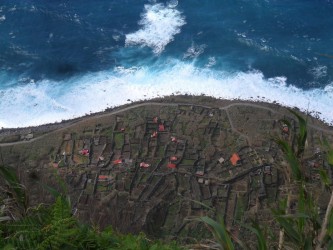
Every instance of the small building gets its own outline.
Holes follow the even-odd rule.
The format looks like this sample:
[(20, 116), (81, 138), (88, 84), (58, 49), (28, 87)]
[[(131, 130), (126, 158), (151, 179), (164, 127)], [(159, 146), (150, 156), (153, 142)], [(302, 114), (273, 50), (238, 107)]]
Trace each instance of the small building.
[(172, 142), (177, 142), (177, 141), (176, 137), (172, 136), (171, 139)]
[(99, 181), (108, 181), (110, 178), (110, 176), (106, 175), (99, 175), (98, 178)]
[(176, 164), (169, 162), (167, 166), (167, 167), (171, 169), (175, 169), (176, 168)]
[(159, 124), (158, 132), (159, 131), (160, 132), (164, 132), (165, 131), (165, 127), (164, 124)]
[(158, 117), (154, 117), (153, 119), (153, 123), (158, 123), (159, 118)]
[(170, 161), (177, 161), (178, 158), (176, 156), (172, 156), (171, 158), (170, 156)]
[(151, 138), (157, 138), (157, 133), (158, 135), (157, 131), (154, 131), (152, 135), (151, 134)]
[(126, 159), (122, 161), (127, 164), (131, 164), (133, 161), (133, 159)]
[(141, 168), (147, 168), (151, 165), (150, 164), (143, 162), (141, 162), (140, 165)]
[(233, 166), (237, 166), (239, 163), (241, 159), (240, 158), (238, 154), (236, 153), (234, 153), (230, 159), (230, 161)]
[(203, 184), (204, 183), (204, 179), (202, 178), (198, 178), (198, 183)]
[(115, 165), (123, 163), (123, 160), (119, 159), (114, 161), (113, 160), (113, 164), (115, 164)]
[(62, 140), (67, 141), (71, 140), (71, 134), (70, 133), (66, 133), (65, 135), (64, 133), (64, 139)]
[(269, 175), (271, 175), (272, 171), (271, 170), (271, 166), (267, 165), (268, 166), (264, 166), (264, 174)]
[(28, 141), (32, 139), (33, 139), (34, 135), (33, 137), (33, 133), (30, 133), (25, 136), (25, 140), (29, 140)]
[(198, 172), (197, 170), (195, 174), (198, 176), (203, 176), (204, 175), (204, 171), (202, 170), (198, 170)]
[(79, 151), (79, 155), (80, 154), (84, 156), (89, 156), (89, 152), (90, 153), (88, 149), (83, 149)]
[(100, 138), (99, 136), (95, 137), (94, 138), (94, 145), (97, 146), (99, 144)]
[(222, 164), (226, 161), (225, 160), (222, 156), (221, 159), (220, 157), (218, 161), (221, 165)]

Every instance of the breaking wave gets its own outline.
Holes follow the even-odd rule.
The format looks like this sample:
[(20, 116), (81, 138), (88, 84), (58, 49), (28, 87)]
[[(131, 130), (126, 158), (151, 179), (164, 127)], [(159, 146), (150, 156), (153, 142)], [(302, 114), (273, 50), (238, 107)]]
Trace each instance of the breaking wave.
[(209, 68), (198, 68), (192, 64), (174, 60), (172, 63), (168, 62), (168, 66), (158, 69), (152, 67), (130, 68), (118, 67), (112, 70), (89, 74), (71, 79), (66, 82), (54, 82), (47, 80), (32, 82), (26, 85), (0, 90), (0, 127), (20, 127), (37, 125), (69, 119), (100, 111), (110, 107), (116, 106), (134, 101), (175, 94), (183, 94), (206, 95), (218, 98), (231, 99), (256, 100), (279, 103), (285, 106), (297, 107), (303, 110), (305, 106), (317, 116), (328, 123), (333, 124), (333, 83), (322, 89), (302, 90), (286, 83), (286, 78), (278, 77), (266, 79), (260, 71), (240, 72), (234, 74), (213, 70)]
[(182, 26), (186, 24), (185, 19), (181, 12), (176, 9), (177, 4), (170, 4), (166, 6), (164, 4), (158, 3), (159, 4), (150, 5), (148, 4), (144, 6), (144, 11), (141, 15), (141, 19), (138, 24), (142, 27), (138, 31), (126, 35), (125, 42), (126, 46), (136, 45), (145, 46), (152, 48), (155, 54), (159, 54), (163, 51), (167, 44), (171, 42), (176, 34), (180, 33)]

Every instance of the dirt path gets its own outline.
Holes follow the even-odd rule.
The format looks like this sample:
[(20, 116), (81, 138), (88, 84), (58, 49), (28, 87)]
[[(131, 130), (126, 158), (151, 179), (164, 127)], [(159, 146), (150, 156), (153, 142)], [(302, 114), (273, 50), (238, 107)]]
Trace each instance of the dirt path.
[[(133, 109), (140, 107), (153, 105), (156, 106), (170, 106), (189, 105), (193, 105), (205, 108), (211, 108), (213, 107), (201, 105), (189, 103), (172, 103), (150, 102), (146, 102), (144, 103), (136, 104), (110, 112), (89, 116), (91, 117), (82, 118), (82, 120), (76, 121), (72, 123), (67, 124), (60, 128), (56, 129), (38, 137), (36, 137), (28, 141), (21, 141), (5, 143), (0, 143), (0, 146), (10, 146), (29, 143), (36, 141), (49, 135), (67, 129), (72, 126), (76, 125), (83, 121), (85, 122), (90, 120), (97, 119), (113, 115), (127, 111)], [(241, 135), (246, 138), (249, 143), (250, 143), (249, 137), (239, 131), (234, 127), (233, 122), (230, 116), (229, 112), (229, 108), (236, 106), (244, 106), (251, 107), (268, 110), (273, 113), (282, 114), (282, 113), (272, 108), (267, 107), (259, 104), (251, 103), (240, 103), (236, 102), (227, 105), (220, 108), (221, 110), (225, 110), (227, 114), (229, 122), (233, 131)], [(308, 124), (308, 126), (315, 129), (326, 133), (333, 134), (333, 130), (323, 128), (319, 126), (311, 124)]]
[[(242, 106), (253, 107), (255, 108), (268, 110), (272, 112), (272, 113), (281, 114), (282, 116), (282, 113), (276, 110), (262, 105), (251, 103), (232, 103), (228, 105), (224, 107), (223, 107), (219, 109), (226, 110), (227, 110), (232, 107), (237, 106)], [(326, 129), (316, 125), (310, 124), (306, 125), (311, 128), (316, 129), (316, 130), (331, 134), (333, 134), (333, 129)]]

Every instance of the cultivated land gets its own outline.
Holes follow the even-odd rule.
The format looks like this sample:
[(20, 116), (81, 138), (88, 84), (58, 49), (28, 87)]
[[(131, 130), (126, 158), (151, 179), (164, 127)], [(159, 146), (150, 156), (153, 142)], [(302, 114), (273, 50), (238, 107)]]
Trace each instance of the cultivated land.
[[(15, 167), (22, 181), (29, 191), (31, 205), (52, 201), (52, 196), (39, 183), (44, 183), (61, 190), (64, 182), (73, 206), (73, 213), (84, 221), (105, 227), (110, 224), (115, 228), (123, 232), (134, 232), (145, 231), (148, 235), (158, 237), (177, 238), (188, 242), (192, 239), (207, 238), (210, 234), (203, 225), (191, 219), (201, 215), (222, 216), (228, 226), (236, 233), (246, 237), (246, 232), (239, 227), (240, 222), (246, 222), (255, 217), (275, 229), (270, 210), (280, 200), (286, 197), (285, 176), (281, 167), (287, 164), (281, 151), (275, 143), (274, 138), (284, 138), (291, 141), (298, 127), (295, 118), (289, 111), (282, 107), (274, 104), (219, 100), (207, 97), (174, 96), (151, 101), (134, 103), (101, 113), (61, 123), (21, 129), (6, 129), (0, 133), (1, 160), (4, 165)], [(328, 169), (329, 176), (333, 181), (333, 173), (325, 160), (325, 156), (320, 142), (324, 137), (333, 145), (333, 129), (314, 118), (308, 116), (308, 137), (304, 158), (304, 170), (310, 181), (309, 187), (317, 198), (320, 213), (324, 213), (329, 199), (329, 194), (322, 187), (319, 175), (319, 168)], [(284, 127), (283, 119), (288, 120), (292, 126), (291, 130)], [(215, 210), (207, 210), (202, 204), (212, 207)], [(298, 200), (296, 195), (290, 204), (295, 204)]]

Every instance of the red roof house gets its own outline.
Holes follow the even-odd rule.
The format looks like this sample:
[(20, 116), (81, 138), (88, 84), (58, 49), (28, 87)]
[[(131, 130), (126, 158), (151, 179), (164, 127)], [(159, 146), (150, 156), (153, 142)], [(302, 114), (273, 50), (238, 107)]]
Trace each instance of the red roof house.
[(153, 134), (151, 136), (151, 138), (157, 138), (157, 131), (153, 132)]
[(113, 164), (121, 164), (123, 161), (120, 159), (113, 161)]
[(236, 166), (241, 159), (240, 158), (238, 154), (236, 153), (234, 153), (230, 159), (232, 165), (235, 166)]
[(84, 156), (89, 156), (89, 150), (87, 149), (83, 149), (79, 151), (80, 154)]
[(159, 124), (159, 129), (157, 129), (161, 132), (164, 132), (165, 131), (165, 127), (164, 124)]
[(167, 167), (173, 169), (177, 168), (176, 167), (176, 164), (172, 163), (168, 163)]
[(108, 180), (109, 178), (109, 176), (105, 175), (99, 175), (98, 179), (101, 181)]

